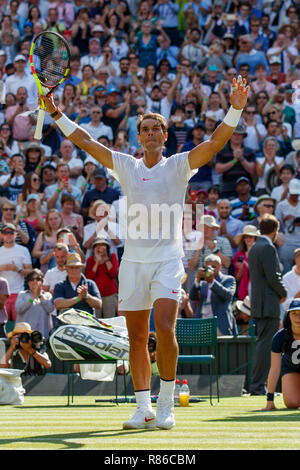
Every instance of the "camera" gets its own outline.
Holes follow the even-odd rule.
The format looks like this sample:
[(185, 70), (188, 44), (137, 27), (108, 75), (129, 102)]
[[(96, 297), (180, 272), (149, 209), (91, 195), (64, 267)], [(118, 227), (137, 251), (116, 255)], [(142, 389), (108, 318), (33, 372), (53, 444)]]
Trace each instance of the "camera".
[(243, 256), (239, 256), (238, 258), (238, 262), (243, 262), (244, 261), (244, 257)]
[(204, 274), (206, 278), (212, 277), (211, 276), (213, 273), (214, 275), (214, 268), (210, 266), (209, 265), (206, 269), (205, 267)]
[(37, 350), (37, 349), (41, 349), (40, 348), (43, 343), (43, 338), (42, 334), (38, 331), (33, 331), (31, 334), (26, 332), (21, 333), (19, 337), (19, 344), (18, 342), (17, 348), (20, 348), (20, 342), (28, 344), (31, 339), (32, 343), (32, 347)]

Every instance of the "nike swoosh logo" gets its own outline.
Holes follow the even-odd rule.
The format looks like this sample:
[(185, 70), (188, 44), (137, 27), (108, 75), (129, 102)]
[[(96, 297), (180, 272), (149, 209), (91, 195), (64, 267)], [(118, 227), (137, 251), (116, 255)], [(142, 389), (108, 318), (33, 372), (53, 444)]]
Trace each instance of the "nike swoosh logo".
[(143, 181), (147, 181), (153, 179), (151, 178), (142, 178)]
[(180, 292), (178, 291), (172, 290), (172, 293), (177, 294)]
[(156, 418), (152, 417), (154, 418), (149, 418), (149, 419), (145, 417), (145, 422), (147, 423), (154, 420)]

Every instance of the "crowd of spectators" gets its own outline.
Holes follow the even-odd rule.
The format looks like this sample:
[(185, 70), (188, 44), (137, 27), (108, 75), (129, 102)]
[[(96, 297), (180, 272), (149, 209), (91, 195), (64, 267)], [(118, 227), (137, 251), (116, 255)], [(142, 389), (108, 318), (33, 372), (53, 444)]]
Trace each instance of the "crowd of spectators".
[[(56, 314), (62, 308), (86, 306), (87, 311), (103, 318), (118, 315), (118, 271), (124, 244), (120, 230), (120, 185), (105, 168), (63, 136), (50, 116), (46, 115), (41, 143), (34, 140), (38, 91), (30, 71), (29, 56), (31, 39), (44, 29), (57, 31), (70, 42), (72, 57), (69, 78), (54, 93), (54, 99), (64, 113), (90, 133), (92, 137), (111, 149), (143, 158), (143, 152), (137, 141), (137, 115), (146, 111), (157, 112), (167, 118), (169, 135), (163, 156), (190, 150), (210, 137), (227, 112), (232, 79), (239, 74), (246, 79), (249, 88), (248, 101), (238, 125), (226, 146), (191, 178), (186, 195), (185, 221), (191, 216), (191, 224), (183, 224), (183, 241), (185, 276), (182, 281), (182, 300), (178, 315), (185, 317), (218, 315), (220, 335), (235, 334), (249, 323), (251, 308), (248, 252), (259, 236), (259, 224), (265, 214), (274, 214), (281, 224), (276, 242), (283, 275), (288, 279), (289, 299), (300, 296), (299, 254), (300, 237), (300, 99), (297, 95), (300, 87), (300, 2), (296, 0), (193, 0), (105, 0), (93, 1), (2, 0), (0, 4), (0, 245), (0, 276), (5, 285), (0, 301), (0, 334), (5, 335), (6, 320), (29, 322), (33, 330), (40, 329), (47, 338)], [(203, 231), (199, 231), (196, 204), (204, 205)]]

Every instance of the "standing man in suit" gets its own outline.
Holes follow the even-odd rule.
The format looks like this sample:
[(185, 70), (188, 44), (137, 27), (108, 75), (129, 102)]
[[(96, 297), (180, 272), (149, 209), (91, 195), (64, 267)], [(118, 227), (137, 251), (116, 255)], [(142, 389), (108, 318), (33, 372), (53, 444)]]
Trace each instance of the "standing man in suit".
[(200, 301), (200, 310), (202, 318), (217, 316), (218, 335), (237, 335), (237, 327), (232, 308), (232, 301), (236, 288), (236, 282), (233, 276), (223, 274), (221, 271), (222, 263), (220, 257), (214, 254), (211, 254), (205, 257), (205, 268), (199, 268), (197, 272), (196, 279), (190, 293), (190, 299)]
[(274, 243), (276, 239), (279, 228), (279, 222), (274, 215), (265, 214), (259, 223), (260, 236), (250, 250), (248, 257), (249, 270), (251, 285), (251, 315), (255, 321), (257, 333), (252, 381), (250, 391), (251, 395), (261, 395), (265, 394), (265, 384), (270, 366), (270, 349), (273, 336), (279, 328), (280, 312), (280, 303), (284, 302), (287, 295), (287, 290), (283, 283), (279, 260)]

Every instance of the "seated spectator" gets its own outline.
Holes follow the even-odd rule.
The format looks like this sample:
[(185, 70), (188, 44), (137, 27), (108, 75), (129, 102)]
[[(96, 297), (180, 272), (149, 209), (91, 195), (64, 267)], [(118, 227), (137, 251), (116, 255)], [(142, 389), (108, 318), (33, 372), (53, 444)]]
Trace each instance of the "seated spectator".
[(156, 51), (158, 47), (157, 35), (154, 34), (152, 22), (148, 21), (144, 21), (141, 27), (141, 31), (136, 34), (134, 33), (130, 38), (133, 43), (135, 43), (135, 50), (139, 57), (139, 61), (138, 63), (139, 67), (145, 68), (149, 64), (156, 64)]
[(37, 235), (45, 229), (45, 217), (42, 213), (40, 209), (40, 199), (39, 195), (34, 193), (30, 193), (27, 197), (26, 201), (21, 208), (20, 215), (20, 220), (24, 220), (28, 224), (31, 226), (35, 233)]
[[(35, 239), (33, 230), (31, 230), (27, 223), (22, 219), (20, 219), (20, 216), (16, 216), (16, 204), (8, 199), (2, 197), (0, 205), (2, 215), (0, 225), (0, 231), (2, 227), (8, 223), (14, 224), (17, 232), (16, 243), (20, 245), (25, 246), (31, 251), (32, 247), (30, 240), (31, 235)], [(0, 246), (3, 242), (0, 238)]]
[[(266, 213), (267, 214), (274, 215), (277, 202), (276, 200), (267, 194), (263, 194), (258, 198), (256, 203), (254, 207), (254, 210), (257, 215), (258, 216), (251, 220), (251, 225), (252, 225), (259, 229), (260, 222)], [(273, 244), (278, 248), (284, 244), (284, 235), (283, 228), (280, 226), (276, 239)]]
[(235, 316), (237, 327), (238, 325), (239, 333), (240, 335), (250, 334), (245, 332), (249, 327), (251, 314), (251, 304), (249, 296), (247, 296), (242, 300), (240, 300), (236, 301), (235, 306)]
[(276, 85), (267, 80), (267, 70), (265, 65), (261, 63), (258, 63), (255, 69), (255, 75), (257, 78), (253, 81), (249, 83), (249, 88), (250, 86), (248, 98), (252, 100), (254, 95), (257, 95), (259, 92), (264, 91), (270, 96), (272, 96), (276, 90)]
[(0, 180), (0, 184), (2, 184), (3, 188), (7, 188), (9, 196), (9, 198), (12, 201), (17, 202), (18, 196), (22, 191), (22, 188), (24, 183), (25, 167), (25, 159), (22, 154), (18, 153), (11, 156), (10, 163), (11, 173), (1, 176)]
[(294, 265), (283, 277), (283, 281), (287, 289), (287, 299), (283, 302), (282, 306), (285, 311), (289, 306), (293, 299), (296, 299), (300, 297), (300, 248), (296, 248), (294, 251)]
[(269, 70), (268, 61), (264, 52), (258, 50), (254, 48), (255, 40), (251, 33), (246, 35), (242, 36), (242, 40), (246, 42), (245, 48), (246, 46), (246, 51), (240, 54), (237, 60), (236, 66), (238, 71), (242, 63), (248, 63), (250, 68), (250, 74), (254, 76), (255, 74), (256, 68), (258, 64), (263, 64), (268, 72)]
[(237, 182), (241, 177), (248, 178), (249, 182), (255, 177), (255, 156), (252, 150), (245, 147), (243, 141), (247, 134), (244, 126), (238, 125), (235, 129), (229, 141), (221, 151), (217, 154), (215, 167), (216, 173), (221, 175), (221, 189), (222, 197), (236, 197)]
[(52, 250), (56, 245), (57, 241), (57, 237), (56, 236), (58, 229), (62, 227), (62, 216), (60, 212), (56, 209), (50, 209), (46, 215), (45, 224), (45, 230), (39, 233), (32, 251), (32, 257), (37, 259), (40, 263), (43, 274), (47, 271), (49, 263), (53, 255)]
[(3, 240), (3, 246), (0, 247), (0, 268), (1, 276), (8, 281), (10, 294), (6, 301), (5, 307), (6, 307), (8, 321), (9, 320), (15, 321), (17, 313), (15, 309), (15, 304), (18, 293), (24, 289), (24, 279), (32, 268), (31, 255), (26, 247), (16, 244), (17, 230), (14, 224), (8, 223), (1, 227), (1, 237)]
[(244, 223), (240, 220), (236, 218), (232, 217), (231, 213), (232, 209), (231, 205), (230, 200), (226, 199), (219, 199), (217, 205), (217, 209), (218, 215), (217, 219), (220, 226), (218, 233), (218, 235), (227, 238), (231, 246), (233, 251), (235, 252), (237, 245), (235, 241), (235, 237), (242, 231), (243, 231)]
[(232, 302), (236, 287), (236, 283), (233, 276), (226, 275), (221, 272), (222, 264), (221, 257), (211, 254), (205, 257), (204, 263), (204, 267), (198, 269), (195, 282), (191, 290), (190, 295), (191, 300), (200, 300), (200, 310), (202, 318), (208, 318), (213, 316), (217, 316), (218, 335), (237, 335), (237, 328), (235, 319), (233, 313)]
[(207, 211), (215, 213), (214, 214), (214, 218), (218, 219), (219, 213), (218, 215), (217, 202), (221, 195), (219, 188), (217, 185), (213, 185), (208, 188), (208, 202), (206, 208)]
[(44, 195), (43, 191), (41, 189), (41, 182), (40, 177), (37, 173), (33, 172), (30, 172), (25, 174), (23, 187), (22, 188), (22, 192), (18, 195), (18, 199), (17, 201), (19, 206), (22, 206), (26, 201), (29, 194), (33, 194), (38, 196), (41, 207), (42, 206)]
[(90, 156), (89, 156), (85, 159), (84, 164), (83, 171), (81, 177), (78, 178), (77, 182), (78, 188), (79, 186), (81, 190), (83, 195), (87, 191), (94, 189), (94, 185), (92, 182), (94, 170), (98, 167), (96, 166), (100, 166), (94, 158)]
[(56, 177), (57, 181), (53, 184), (45, 188), (45, 201), (49, 210), (54, 208), (61, 211), (61, 199), (63, 194), (71, 194), (74, 198), (76, 202), (76, 211), (80, 212), (79, 209), (81, 198), (81, 193), (80, 189), (69, 181), (70, 171), (68, 164), (61, 162), (56, 166)]
[(216, 230), (220, 228), (220, 227), (216, 222), (214, 217), (210, 215), (204, 215), (200, 222), (203, 223), (204, 237), (204, 242), (203, 247), (195, 250), (192, 250), (189, 255), (189, 269), (195, 269), (199, 267), (204, 267), (204, 258), (210, 254), (216, 254), (220, 257), (222, 264), (222, 271), (226, 275), (231, 264), (232, 258), (232, 249), (230, 243), (227, 238), (218, 236), (215, 235)]
[(64, 138), (60, 144), (59, 153), (59, 158), (60, 156), (59, 162), (64, 163), (68, 165), (70, 171), (69, 178), (71, 185), (76, 185), (78, 177), (82, 174), (83, 164), (82, 159), (78, 155), (74, 144), (68, 139)]
[(78, 103), (78, 99), (76, 96), (76, 88), (75, 84), (71, 83), (66, 83), (63, 90), (59, 107), (68, 117), (70, 117), (76, 112), (76, 108)]
[(41, 163), (41, 158), (45, 155), (45, 151), (44, 148), (40, 146), (37, 142), (30, 142), (24, 146), (23, 151), (25, 158), (25, 171), (26, 173), (30, 172), (34, 172)]
[(83, 238), (83, 217), (79, 214), (74, 212), (76, 204), (75, 205), (75, 200), (72, 195), (67, 194), (63, 194), (61, 199), (62, 213), (61, 211), (63, 224), (66, 227), (70, 228), (76, 237), (78, 243), (81, 243)]
[[(36, 345), (32, 340), (32, 335), (33, 331), (29, 323), (16, 323), (13, 330), (7, 334), (10, 341), (10, 345), (4, 357), (0, 361), (0, 367), (5, 368), (19, 369), (24, 370), (23, 375), (44, 375), (46, 372), (52, 365), (46, 352), (42, 352), (40, 341)], [(24, 338), (23, 334), (29, 335)]]
[(251, 221), (255, 216), (254, 207), (257, 201), (257, 197), (251, 196), (251, 183), (248, 177), (239, 177), (236, 182), (236, 186), (237, 198), (232, 199), (231, 202), (232, 210), (231, 215), (236, 218), (239, 219), (245, 223)]
[(6, 92), (10, 94), (10, 92), (16, 95), (20, 87), (24, 87), (27, 92), (27, 100), (28, 106), (33, 107), (37, 106), (37, 101), (38, 91), (36, 83), (31, 73), (30, 73), (25, 70), (27, 58), (21, 54), (17, 54), (14, 58), (14, 62), (15, 72), (6, 79)]
[(40, 332), (44, 338), (48, 338), (50, 332), (53, 328), (53, 324), (51, 315), (53, 308), (52, 296), (50, 293), (43, 290), (43, 273), (38, 269), (32, 269), (25, 278), (28, 285), (29, 289), (20, 291), (16, 300), (15, 307), (17, 313), (16, 322), (18, 323), (25, 322), (30, 323), (32, 329)]
[(118, 224), (114, 221), (110, 219), (110, 205), (106, 204), (103, 200), (98, 200), (93, 202), (90, 208), (89, 213), (89, 218), (95, 221), (84, 226), (84, 231), (83, 246), (86, 251), (87, 249), (87, 256), (90, 256), (92, 247), (95, 239), (101, 237), (109, 240), (111, 253), (117, 254), (117, 247), (121, 245), (121, 241), (118, 236), (119, 229)]
[(82, 67), (82, 81), (78, 84), (76, 88), (77, 88), (76, 94), (80, 99), (86, 97), (90, 95), (93, 88), (99, 84), (99, 80), (96, 78), (95, 74), (95, 70), (92, 65), (87, 64)]
[(260, 151), (260, 143), (266, 135), (267, 133), (265, 126), (261, 123), (258, 122), (256, 115), (256, 110), (255, 106), (250, 104), (245, 107), (242, 115), (243, 117), (243, 124), (247, 133), (247, 135), (244, 140), (245, 147), (249, 148), (255, 152)]
[(266, 185), (267, 187), (267, 181), (266, 179), (269, 171), (274, 168), (277, 176), (279, 177), (281, 168), (284, 164), (284, 158), (279, 156), (278, 157), (279, 146), (275, 137), (265, 137), (263, 144), (263, 155), (256, 158), (256, 173), (258, 177), (258, 181), (256, 185), (256, 195), (258, 196), (267, 192)]
[(282, 165), (279, 171), (280, 181), (282, 183), (277, 186), (273, 187), (271, 195), (272, 199), (273, 197), (277, 202), (281, 202), (283, 200), (287, 198), (289, 189), (289, 183), (294, 176), (294, 170), (292, 166), (288, 164), (283, 164), (285, 165)]
[(13, 138), (11, 125), (6, 122), (5, 122), (1, 124), (0, 129), (0, 140), (4, 147), (4, 151), (7, 157), (11, 157), (15, 154), (19, 152), (19, 146), (17, 141)]
[(97, 286), (93, 280), (86, 278), (83, 274), (83, 269), (85, 266), (81, 261), (80, 255), (74, 253), (68, 256), (65, 268), (67, 272), (67, 276), (65, 280), (60, 282), (55, 285), (53, 296), (53, 301), (57, 311), (73, 307), (91, 314), (94, 315), (95, 310), (100, 310), (102, 306), (102, 300)]
[(113, 141), (113, 132), (111, 127), (106, 125), (102, 121), (103, 113), (101, 107), (97, 105), (93, 105), (91, 109), (90, 115), (92, 120), (88, 123), (83, 123), (81, 128), (85, 129), (96, 141), (100, 136), (105, 136), (108, 138), (110, 145)]
[(102, 301), (102, 308), (100, 318), (108, 318), (116, 316), (118, 301), (118, 286), (116, 280), (119, 266), (117, 257), (114, 253), (110, 254), (110, 242), (106, 239), (96, 238), (92, 247), (92, 255), (86, 260), (86, 277), (95, 281), (101, 295)]
[(106, 102), (102, 108), (103, 116), (102, 120), (104, 124), (112, 129), (114, 138), (119, 125), (122, 121), (127, 114), (126, 114), (129, 109), (130, 99), (130, 94), (125, 92), (124, 97), (124, 101), (121, 102), (121, 95), (119, 90), (116, 86), (108, 85), (106, 93)]
[(286, 73), (281, 72), (281, 60), (280, 56), (273, 55), (273, 56), (269, 58), (269, 65), (270, 71), (268, 76), (267, 74), (266, 80), (277, 86), (280, 85), (286, 81)]
[(1, 277), (0, 278), (0, 338), (4, 338), (6, 337), (5, 326), (7, 322), (7, 313), (6, 309), (5, 304), (10, 294), (9, 286), (8, 282), (5, 278)]
[[(61, 227), (56, 233), (56, 235), (57, 243), (61, 243), (65, 244), (68, 248), (70, 254), (75, 253), (77, 253), (81, 258), (82, 262), (86, 261), (85, 260), (85, 256), (81, 248), (79, 243), (78, 243), (75, 235), (70, 228), (66, 227)], [(55, 247), (52, 251), (53, 256), (54, 255)]]
[(260, 233), (254, 226), (250, 225), (245, 225), (241, 233), (240, 233), (234, 237), (235, 245), (239, 248), (235, 255), (233, 259), (234, 272), (234, 276), (237, 282), (237, 299), (243, 300), (249, 293), (249, 288), (250, 280), (248, 268), (248, 255), (249, 251), (255, 242)]
[(84, 218), (87, 218), (90, 209), (93, 202), (99, 199), (109, 204), (118, 199), (120, 194), (116, 189), (110, 188), (107, 184), (107, 175), (104, 169), (98, 166), (94, 171), (92, 181), (94, 185), (94, 188), (88, 191), (86, 191), (83, 197), (81, 207), (81, 212)]
[(289, 194), (288, 198), (277, 204), (275, 214), (280, 223), (282, 230), (283, 228), (285, 241), (279, 250), (279, 257), (283, 267), (283, 274), (290, 270), (294, 261), (294, 250), (299, 247), (300, 224), (300, 203), (299, 199), (300, 191), (300, 182), (296, 179), (292, 179), (289, 184)]
[(54, 254), (56, 265), (52, 269), (48, 269), (44, 277), (43, 285), (43, 289), (47, 292), (53, 294), (55, 285), (59, 282), (65, 280), (67, 275), (65, 268), (65, 266), (69, 252), (68, 246), (62, 243), (57, 243), (54, 249)]

